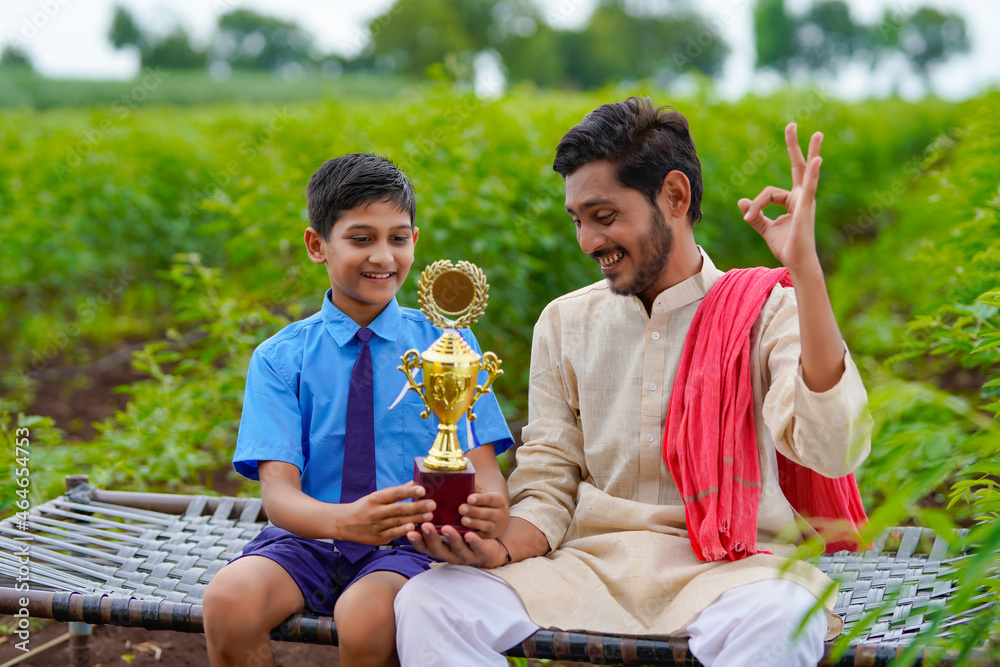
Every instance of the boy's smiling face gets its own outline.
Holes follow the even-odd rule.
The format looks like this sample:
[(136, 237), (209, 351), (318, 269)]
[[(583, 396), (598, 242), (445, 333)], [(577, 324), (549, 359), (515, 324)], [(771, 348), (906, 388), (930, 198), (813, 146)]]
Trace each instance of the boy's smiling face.
[(333, 291), (332, 303), (361, 326), (367, 326), (378, 316), (404, 283), (414, 259), (414, 248), (418, 235), (418, 229), (411, 226), (410, 214), (389, 203), (374, 202), (348, 210), (333, 226), (328, 240), (324, 240), (312, 227), (306, 230), (305, 243), (311, 260), (318, 264), (325, 264)]

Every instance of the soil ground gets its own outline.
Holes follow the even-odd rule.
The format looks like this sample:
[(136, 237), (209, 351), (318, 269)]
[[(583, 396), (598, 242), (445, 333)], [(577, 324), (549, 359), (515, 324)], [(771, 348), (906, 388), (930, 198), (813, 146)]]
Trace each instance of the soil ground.
[[(209, 667), (204, 635), (108, 626), (95, 626), (89, 643), (90, 649), (89, 667)], [(337, 647), (310, 645), (286, 642), (271, 642), (278, 667), (339, 667), (340, 662)], [(65, 667), (72, 665), (68, 644), (64, 642), (20, 664), (16, 667)], [(32, 630), (29, 648), (36, 648), (67, 633), (68, 625), (49, 621), (41, 621), (43, 627)], [(0, 634), (0, 665), (25, 654), (12, 646), (17, 639)], [(528, 667), (588, 667), (582, 663), (553, 662), (527, 660)], [(12, 617), (0, 617), (0, 625), (9, 625)]]
[(92, 439), (95, 435), (94, 422), (100, 422), (126, 407), (129, 395), (114, 392), (115, 387), (132, 383), (147, 376), (134, 369), (130, 363), (131, 352), (140, 345), (133, 341), (121, 341), (109, 353), (99, 360), (82, 366), (58, 364), (69, 359), (58, 359), (52, 365), (36, 372), (34, 376), (38, 381), (34, 402), (24, 414), (51, 416), (71, 441), (84, 441)]
[[(165, 665), (171, 667), (209, 667), (204, 635), (166, 631), (151, 631), (139, 628), (125, 628), (113, 626), (95, 626), (89, 642), (90, 650), (90, 667), (148, 667)], [(279, 667), (305, 667), (309, 665), (321, 665), (325, 667), (340, 667), (338, 648), (286, 642), (272, 642), (272, 647)], [(72, 664), (67, 641), (21, 663), (17, 667), (66, 667)], [(32, 629), (29, 648), (36, 648), (67, 633), (69, 625), (42, 620), (42, 628)], [(0, 638), (0, 665), (25, 654), (12, 645), (19, 640), (15, 637), (4, 635)], [(2, 624), (9, 625), (12, 617), (4, 617)]]

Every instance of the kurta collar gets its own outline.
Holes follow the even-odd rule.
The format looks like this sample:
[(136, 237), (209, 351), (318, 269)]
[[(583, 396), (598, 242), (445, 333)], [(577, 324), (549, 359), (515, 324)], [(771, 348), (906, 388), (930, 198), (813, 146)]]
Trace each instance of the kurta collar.
[(663, 291), (654, 301), (652, 309), (654, 313), (671, 311), (685, 306), (701, 299), (705, 296), (723, 274), (723, 272), (717, 269), (705, 251), (698, 245), (698, 250), (702, 258), (702, 266), (699, 272), (685, 280)]
[[(325, 327), (338, 345), (342, 347), (354, 339), (358, 331), (361, 327), (332, 303), (332, 289), (328, 289), (324, 297), (321, 312)], [(394, 297), (373, 322), (367, 326), (376, 336), (391, 341), (396, 340), (402, 321), (400, 308)]]

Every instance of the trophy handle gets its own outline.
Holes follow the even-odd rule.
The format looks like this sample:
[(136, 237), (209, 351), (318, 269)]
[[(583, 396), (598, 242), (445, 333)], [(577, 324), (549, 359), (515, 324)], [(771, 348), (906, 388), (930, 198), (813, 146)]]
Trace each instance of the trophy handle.
[(473, 409), (475, 402), (483, 395), (491, 392), (491, 386), (495, 379), (505, 373), (500, 367), (502, 362), (493, 351), (484, 352), (480, 365), (480, 370), (484, 370), (488, 372), (488, 378), (484, 385), (476, 387), (475, 391), (466, 413), (470, 422), (476, 419)]
[(409, 349), (401, 358), (403, 365), (397, 367), (397, 369), (402, 371), (406, 376), (408, 380), (408, 389), (414, 390), (421, 398), (425, 406), (425, 410), (421, 414), (421, 418), (427, 419), (431, 413), (424, 391), (424, 384), (416, 382), (413, 373), (414, 369), (420, 368), (421, 364), (421, 354), (415, 349)]

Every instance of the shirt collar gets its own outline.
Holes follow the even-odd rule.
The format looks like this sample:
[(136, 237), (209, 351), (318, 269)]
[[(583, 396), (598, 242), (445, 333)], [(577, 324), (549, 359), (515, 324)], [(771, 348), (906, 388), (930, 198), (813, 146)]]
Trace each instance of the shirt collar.
[(677, 309), (704, 298), (709, 291), (724, 273), (717, 269), (705, 251), (698, 245), (698, 251), (702, 258), (702, 266), (700, 271), (687, 279), (661, 292), (653, 302), (653, 312), (663, 312)]
[[(342, 347), (354, 339), (358, 331), (361, 327), (353, 320), (332, 303), (332, 289), (328, 289), (324, 296), (321, 311), (325, 327), (338, 345)], [(372, 323), (367, 326), (377, 336), (389, 341), (396, 341), (402, 320), (400, 307), (394, 297)]]

